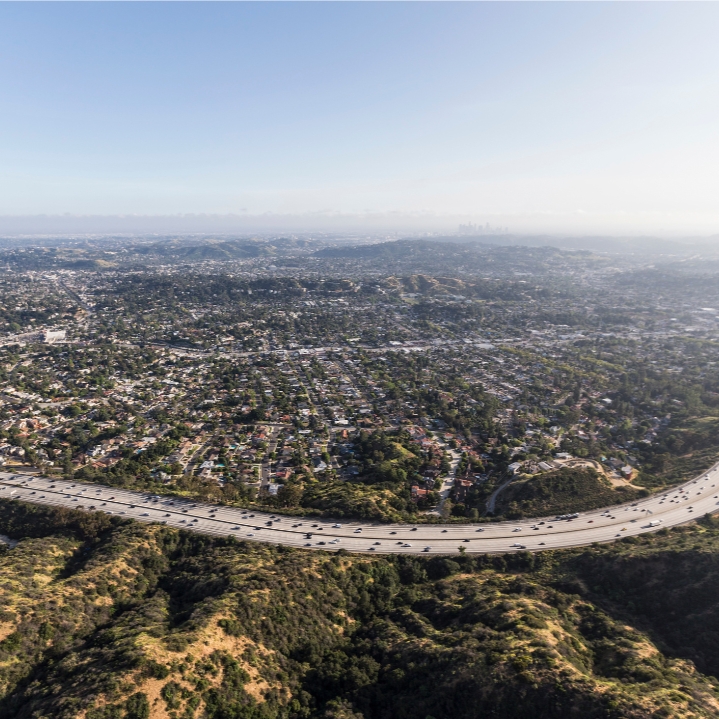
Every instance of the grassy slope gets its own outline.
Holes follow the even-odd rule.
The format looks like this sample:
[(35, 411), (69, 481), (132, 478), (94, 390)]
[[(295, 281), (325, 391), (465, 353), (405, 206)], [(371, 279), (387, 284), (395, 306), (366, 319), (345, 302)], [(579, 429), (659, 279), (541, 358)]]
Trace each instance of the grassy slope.
[(362, 558), (342, 554), (312, 553), (208, 538), (159, 527), (105, 520), (89, 526), (81, 514), (0, 502), (0, 532), (30, 537), (1, 556), (0, 718), (83, 717), (87, 719), (323, 717), (339, 719), (460, 719), (481, 716), (530, 719), (549, 717), (707, 717), (719, 714), (717, 681), (698, 673), (692, 663), (713, 674), (719, 658), (719, 531), (712, 524), (594, 549), (508, 557)]
[(640, 496), (637, 490), (616, 491), (608, 481), (592, 469), (576, 469), (564, 468), (559, 470), (538, 475), (529, 479), (512, 483), (498, 498), (496, 515), (502, 514), (512, 517), (540, 517), (588, 510), (625, 502)]

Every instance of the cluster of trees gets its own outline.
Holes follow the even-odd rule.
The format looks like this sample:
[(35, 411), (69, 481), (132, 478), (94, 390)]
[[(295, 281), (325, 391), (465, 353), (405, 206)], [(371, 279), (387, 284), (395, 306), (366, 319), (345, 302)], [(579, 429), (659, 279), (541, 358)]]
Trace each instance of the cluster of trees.
[[(479, 715), (545, 719), (577, 713), (592, 719), (715, 716), (719, 647), (719, 576), (714, 565), (719, 548), (719, 524), (714, 520), (599, 547), (535, 555), (418, 557), (402, 556), (354, 557), (345, 552), (309, 552), (214, 538), (106, 517), (0, 501), (0, 531), (22, 540), (15, 549), (0, 551), (2, 621), (6, 630), (0, 645), (0, 715), (12, 719), (42, 715), (68, 719), (84, 711), (88, 719), (149, 719), (157, 706), (173, 717), (260, 719), (427, 719), (471, 719)], [(660, 652), (637, 626), (642, 626), (665, 651)]]

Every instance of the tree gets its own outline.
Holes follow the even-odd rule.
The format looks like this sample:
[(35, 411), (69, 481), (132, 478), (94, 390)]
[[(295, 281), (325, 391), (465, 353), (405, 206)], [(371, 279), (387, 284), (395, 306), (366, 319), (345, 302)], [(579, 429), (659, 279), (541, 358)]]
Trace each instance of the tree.
[(150, 705), (146, 694), (142, 692), (137, 692), (128, 698), (125, 703), (126, 713), (126, 719), (149, 719), (150, 715)]
[(297, 506), (301, 500), (303, 492), (302, 487), (298, 484), (286, 484), (279, 488), (277, 495), (278, 502), (281, 506), (290, 507)]

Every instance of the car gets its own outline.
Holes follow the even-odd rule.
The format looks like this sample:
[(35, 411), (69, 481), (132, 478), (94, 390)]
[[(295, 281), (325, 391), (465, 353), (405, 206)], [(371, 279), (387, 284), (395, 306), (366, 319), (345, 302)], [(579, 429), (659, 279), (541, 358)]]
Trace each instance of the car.
[(465, 543), (469, 543), (470, 541), (469, 539), (465, 539), (463, 540)]
[(303, 546), (307, 547), (311, 547), (314, 546), (310, 543), (307, 543)]
[[(310, 526), (314, 528), (318, 527), (318, 524), (313, 524)], [(250, 515), (253, 516), (255, 515)]]
[(594, 520), (589, 520), (588, 523), (594, 523)]
[(335, 524), (334, 523), (333, 528), (342, 528), (342, 524)]
[(99, 506), (106, 506), (106, 504), (108, 503), (104, 502)]
[(546, 542), (541, 542), (540, 541), (539, 546), (546, 546), (545, 543)]
[(149, 513), (144, 513), (140, 516), (149, 516)]
[(396, 535), (397, 533), (396, 531), (392, 531), (391, 530), (390, 535)]
[(326, 545), (326, 542), (322, 541), (318, 542), (318, 545), (322, 545), (322, 546)]
[(481, 532), (486, 531), (482, 528), (480, 528), (475, 531), (477, 532)]
[(112, 496), (108, 499), (113, 500), (115, 499), (115, 496)]
[(163, 516), (167, 517), (171, 517), (171, 514), (168, 513)]
[(546, 522), (543, 521), (539, 522), (539, 525), (544, 525), (545, 523)]
[(627, 531), (627, 528), (622, 528), (621, 532), (622, 531)]
[(378, 541), (373, 544), (377, 545), (379, 545), (382, 543)]
[(417, 527), (413, 527), (409, 530), (412, 531), (417, 531), (418, 528)]
[(408, 543), (404, 543), (402, 546), (405, 548), (410, 548), (412, 545)]
[(442, 529), (442, 533), (447, 533), (448, 530), (444, 529), (443, 531)]
[(246, 536), (250, 537), (254, 537), (255, 536), (254, 533), (250, 533)]
[(375, 547), (373, 546), (372, 546), (368, 548), (370, 552), (371, 551), (375, 551)]
[[(363, 530), (360, 528), (358, 528), (354, 530), (354, 533), (359, 533)], [(312, 525), (315, 526), (317, 525)]]
[(517, 532), (522, 531), (522, 528), (518, 528), (520, 527), (513, 529), (513, 532)]

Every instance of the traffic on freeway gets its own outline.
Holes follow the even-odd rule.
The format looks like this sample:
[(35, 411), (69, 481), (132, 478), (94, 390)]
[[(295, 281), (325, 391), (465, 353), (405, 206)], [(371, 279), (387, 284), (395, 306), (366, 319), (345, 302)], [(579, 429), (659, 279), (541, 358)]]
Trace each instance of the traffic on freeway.
[(462, 549), (469, 553), (500, 553), (565, 548), (610, 541), (687, 523), (705, 514), (719, 511), (719, 464), (694, 479), (676, 488), (633, 503), (569, 515), (528, 520), (479, 524), (379, 524), (293, 517), (189, 501), (182, 499), (65, 480), (0, 472), (0, 498), (105, 513), (145, 522), (155, 522), (208, 535), (234, 536), (238, 539), (313, 549), (336, 550), (342, 548), (352, 552), (454, 554)]

